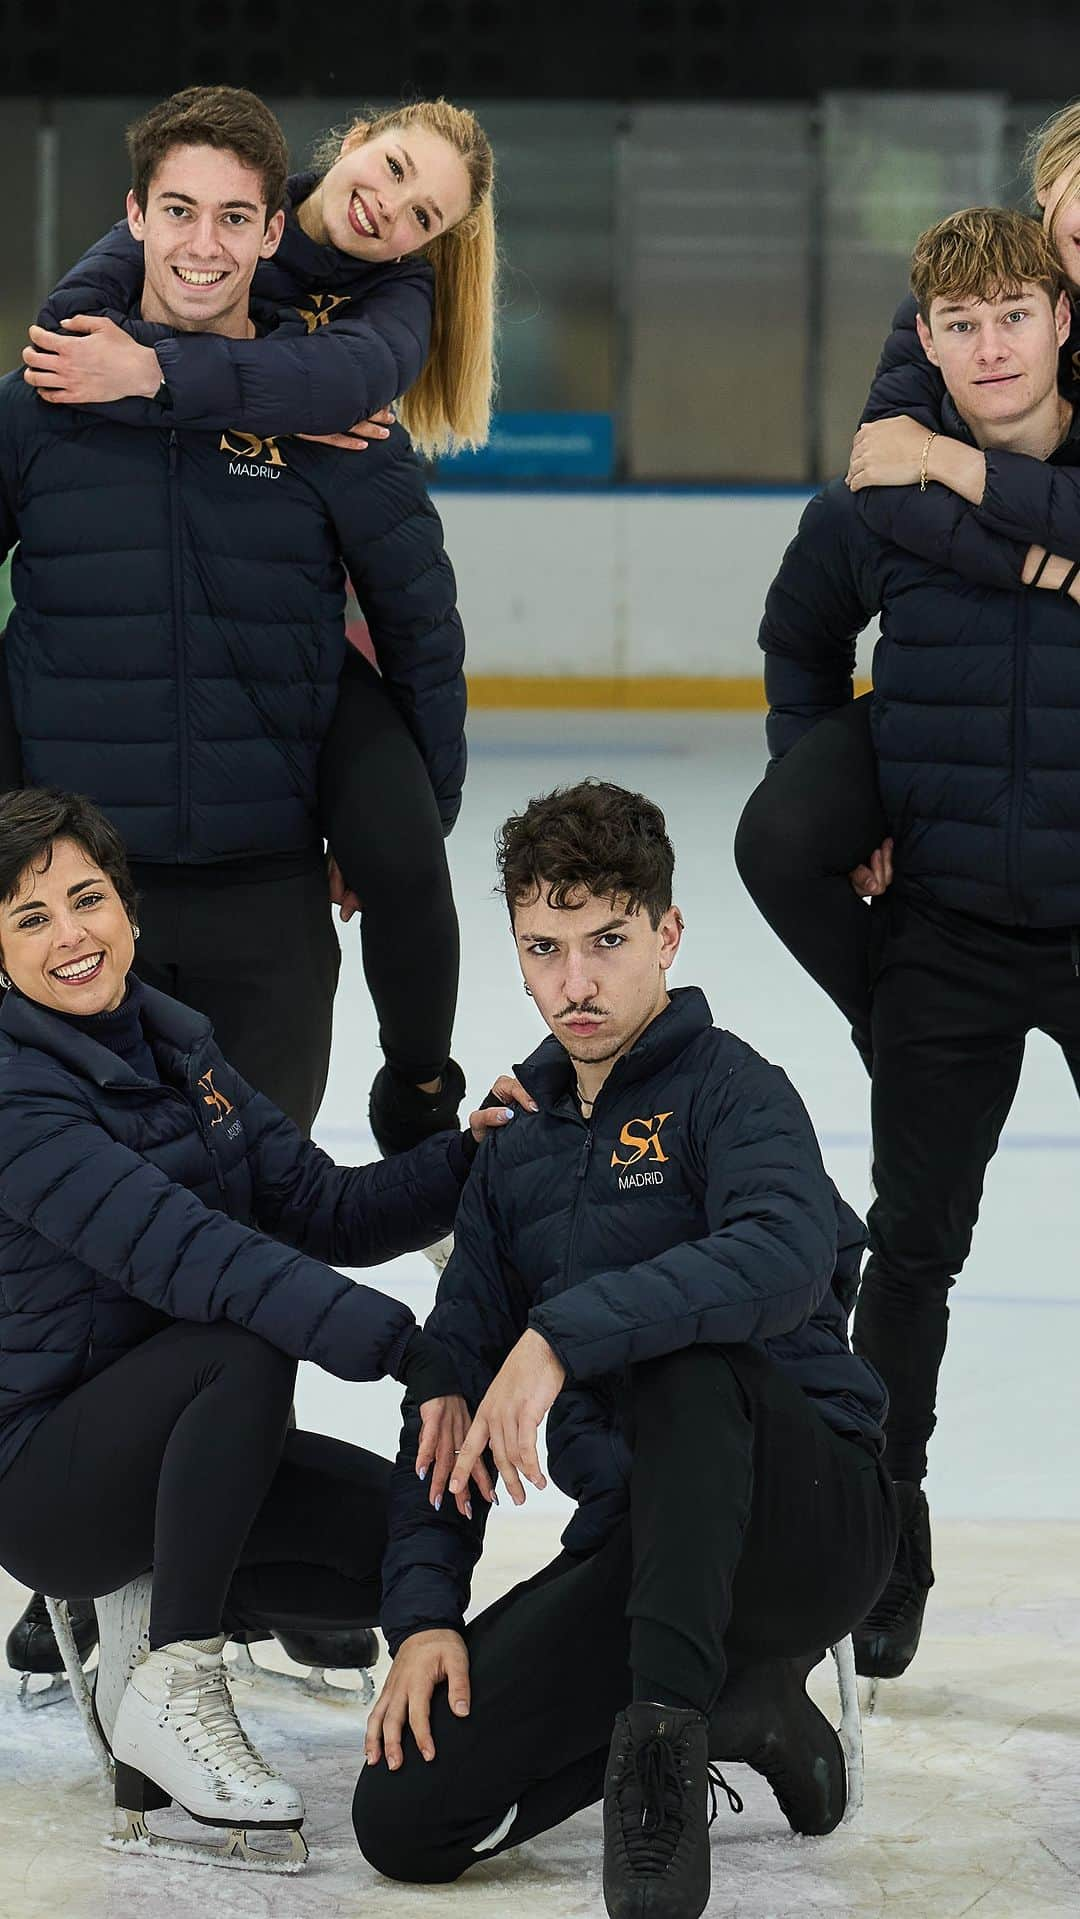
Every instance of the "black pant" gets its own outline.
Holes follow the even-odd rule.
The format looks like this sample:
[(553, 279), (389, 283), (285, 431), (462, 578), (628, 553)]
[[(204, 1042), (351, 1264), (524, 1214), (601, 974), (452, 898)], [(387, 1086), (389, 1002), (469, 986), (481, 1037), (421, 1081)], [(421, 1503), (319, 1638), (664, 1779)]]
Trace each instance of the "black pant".
[(0, 1481), (0, 1564), (21, 1583), (49, 1594), (103, 1595), (153, 1567), (152, 1645), (216, 1635), (226, 1619), (247, 1624), (371, 1624), (377, 1619), (390, 1466), (383, 1459), (323, 1435), (287, 1430), (296, 1363), (254, 1335), (225, 1321), (207, 1325), (176, 1322), (76, 1389), (42, 1421)]
[(848, 874), (880, 845), (888, 833), (878, 789), (877, 765), (870, 732), (870, 695), (865, 696), (821, 720), (768, 774), (748, 800), (737, 828), (734, 852), (738, 871), (763, 916), (803, 967), (836, 1004), (852, 1028), (853, 1039), (868, 1066), (870, 1059), (870, 912), (851, 889)]
[(934, 1428), (936, 1387), (948, 1329), (947, 1295), (969, 1252), (986, 1170), (1016, 1092), (1027, 1033), (1040, 1029), (1061, 1045), (1074, 1080), (1080, 1085), (1080, 977), (1071, 933), (997, 926), (891, 892), (873, 908), (876, 955), (872, 1021), (874, 1060), (872, 1092), (875, 1200), (869, 1215), (871, 1257), (864, 1274), (854, 1324), (854, 1343), (885, 1378), (890, 1398), (887, 1457), (893, 1478), (920, 1481), (926, 1473), (926, 1444)]
[(439, 1077), (449, 1058), (458, 984), (459, 935), (442, 827), (432, 787), (417, 745), (376, 671), (352, 649), (341, 679), (336, 713), (320, 758), (320, 817), (325, 835), (346, 881), (362, 902), (360, 933), (365, 978), (379, 1018), (379, 1043), (388, 1062), (416, 1084)]
[(480, 1615), (468, 1628), (473, 1706), (467, 1720), (453, 1716), (443, 1687), (432, 1702), (436, 1760), (425, 1764), (406, 1732), (404, 1766), (392, 1775), (383, 1763), (363, 1770), (354, 1797), (354, 1823), (360, 1848), (372, 1865), (393, 1878), (434, 1883), (455, 1879), (478, 1858), (474, 1850), (517, 1804), (515, 1821), (497, 1850), (521, 1843), (599, 1799), (613, 1721), (642, 1679), (709, 1712), (722, 1746), (723, 1692), (728, 1672), (771, 1657), (818, 1653), (849, 1631), (871, 1606), (891, 1570), (896, 1540), (895, 1506), (881, 1463), (856, 1441), (834, 1435), (799, 1388), (767, 1358), (748, 1349), (699, 1346), (632, 1368), (629, 1387), (634, 1438), (630, 1515), (600, 1552), (585, 1560), (563, 1556)]
[[(214, 1025), (218, 1045), (243, 1076), (309, 1134), (327, 1082), (340, 951), (331, 915), (325, 866), (320, 853), (303, 858), (264, 858), (205, 866), (136, 865), (141, 933), (135, 956), (139, 977), (204, 1013)], [(320, 812), (327, 838), (347, 882), (362, 901), (360, 932), (364, 971), (379, 1021), (380, 1044), (389, 1062), (417, 1084), (439, 1077), (449, 1057), (458, 981), (458, 928), (442, 830), (431, 784), (416, 744), (376, 672), (357, 654), (342, 673), (338, 705), (320, 760)]]
[(308, 1134), (322, 1099), (329, 1066), (334, 998), (341, 954), (331, 918), (325, 864), (319, 852), (303, 860), (263, 860), (211, 867), (135, 864), (133, 871), (139, 894), (140, 937), (135, 949), (135, 971), (144, 982), (187, 1004), (210, 1019), (220, 1049), (242, 1075)]

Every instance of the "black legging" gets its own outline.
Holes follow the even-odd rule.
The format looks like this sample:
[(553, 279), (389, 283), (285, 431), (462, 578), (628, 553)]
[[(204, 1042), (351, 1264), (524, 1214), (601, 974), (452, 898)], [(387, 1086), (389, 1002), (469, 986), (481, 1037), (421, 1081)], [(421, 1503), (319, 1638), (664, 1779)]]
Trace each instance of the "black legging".
[(867, 859), (889, 834), (878, 789), (877, 763), (870, 732), (870, 694), (821, 719), (769, 772), (747, 802), (737, 829), (734, 852), (737, 869), (760, 911), (795, 958), (832, 999), (851, 1026), (855, 1043), (868, 1067), (871, 1059), (870, 1002), (870, 911), (851, 889), (848, 874)]
[(449, 1059), (458, 982), (459, 934), (441, 823), (432, 787), (417, 745), (376, 671), (352, 648), (341, 681), (336, 712), (320, 758), (320, 821), (346, 882), (362, 902), (360, 933), (365, 976), (380, 1022), (379, 1043), (388, 1062), (417, 1084), (438, 1078)]
[(216, 1635), (226, 1619), (256, 1627), (291, 1623), (368, 1625), (377, 1621), (389, 1463), (328, 1436), (286, 1429), (294, 1387), (296, 1363), (259, 1338), (228, 1322), (175, 1322), (77, 1388), (42, 1420), (0, 1481), (0, 1564), (21, 1583), (47, 1593), (101, 1596), (153, 1568), (151, 1645)]
[(564, 1555), (480, 1614), (465, 1630), (470, 1653), (471, 1711), (457, 1718), (441, 1685), (431, 1703), (436, 1759), (424, 1763), (406, 1730), (403, 1768), (392, 1773), (383, 1762), (363, 1770), (354, 1795), (353, 1824), (363, 1856), (383, 1874), (407, 1881), (448, 1882), (479, 1861), (477, 1850), (516, 1804), (517, 1814), (492, 1853), (520, 1844), (600, 1798), (614, 1716), (635, 1696), (691, 1705), (709, 1713), (712, 1751), (730, 1758), (727, 1680), (766, 1660), (803, 1656), (809, 1664), (864, 1616), (889, 1576), (896, 1546), (895, 1504), (881, 1462), (854, 1439), (828, 1428), (809, 1397), (766, 1356), (747, 1347), (694, 1346), (630, 1368), (625, 1392), (634, 1433), (629, 1516), (601, 1550), (585, 1560)]

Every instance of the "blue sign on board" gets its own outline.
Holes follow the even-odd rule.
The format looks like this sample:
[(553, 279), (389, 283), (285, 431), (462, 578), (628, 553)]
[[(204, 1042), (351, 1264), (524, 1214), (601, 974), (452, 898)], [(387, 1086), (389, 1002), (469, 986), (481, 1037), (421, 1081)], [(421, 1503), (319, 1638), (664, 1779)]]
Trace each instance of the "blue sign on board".
[(610, 480), (614, 467), (614, 426), (612, 416), (605, 413), (535, 412), (501, 412), (494, 414), (489, 442), (482, 448), (439, 461), (437, 478), (441, 484), (495, 478), (539, 479)]

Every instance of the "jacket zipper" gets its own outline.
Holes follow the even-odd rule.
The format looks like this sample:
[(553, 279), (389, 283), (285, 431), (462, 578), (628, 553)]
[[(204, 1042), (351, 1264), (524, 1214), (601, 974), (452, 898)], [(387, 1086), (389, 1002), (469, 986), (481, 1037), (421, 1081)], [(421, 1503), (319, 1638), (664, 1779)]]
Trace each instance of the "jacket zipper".
[(1020, 852), (1022, 809), (1023, 748), (1026, 743), (1025, 704), (1026, 696), (1027, 642), (1026, 607), (1022, 596), (1018, 596), (1014, 650), (1012, 736), (1012, 771), (1007, 850), (1007, 889), (1017, 925), (1027, 924), (1020, 888)]
[(172, 613), (178, 706), (178, 777), (177, 864), (189, 856), (189, 756), (185, 634), (183, 616), (181, 525), (180, 521), (179, 444), (176, 430), (172, 429), (169, 436), (169, 495), (170, 501)]
[(564, 1269), (567, 1286), (572, 1283), (573, 1256), (576, 1246), (584, 1187), (594, 1143), (594, 1133), (592, 1125), (586, 1125), (586, 1135), (579, 1157), (575, 1180), (575, 1190), (572, 1208), (571, 1223)]

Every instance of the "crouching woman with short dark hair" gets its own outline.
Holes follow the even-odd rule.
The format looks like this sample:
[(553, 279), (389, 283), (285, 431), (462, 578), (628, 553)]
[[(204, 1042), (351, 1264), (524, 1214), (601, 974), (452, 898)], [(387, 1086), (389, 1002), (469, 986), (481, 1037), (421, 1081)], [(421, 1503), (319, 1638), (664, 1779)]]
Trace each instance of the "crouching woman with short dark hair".
[[(242, 1828), (273, 1826), (300, 1832), (303, 1800), (252, 1748), (235, 1719), (221, 1662), (225, 1609), (257, 1624), (285, 1618), (354, 1623), (376, 1619), (389, 1467), (382, 1459), (322, 1435), (287, 1429), (298, 1359), (355, 1382), (394, 1375), (422, 1407), (435, 1497), (468, 1424), (452, 1364), (403, 1304), (332, 1269), (382, 1262), (448, 1233), (477, 1139), (499, 1114), (474, 1115), (471, 1134), (443, 1133), (404, 1155), (363, 1168), (339, 1168), (232, 1070), (215, 1046), (208, 1021), (130, 974), (137, 931), (134, 890), (120, 839), (102, 812), (81, 797), (31, 790), (0, 796), (0, 960), (6, 992), (0, 1014), (0, 1562), (16, 1579), (45, 1592), (116, 1596), (103, 1602), (96, 1709), (117, 1761), (118, 1804), (135, 1813), (175, 1800), (204, 1822)], [(148, 1627), (149, 1655), (135, 1662)]]

